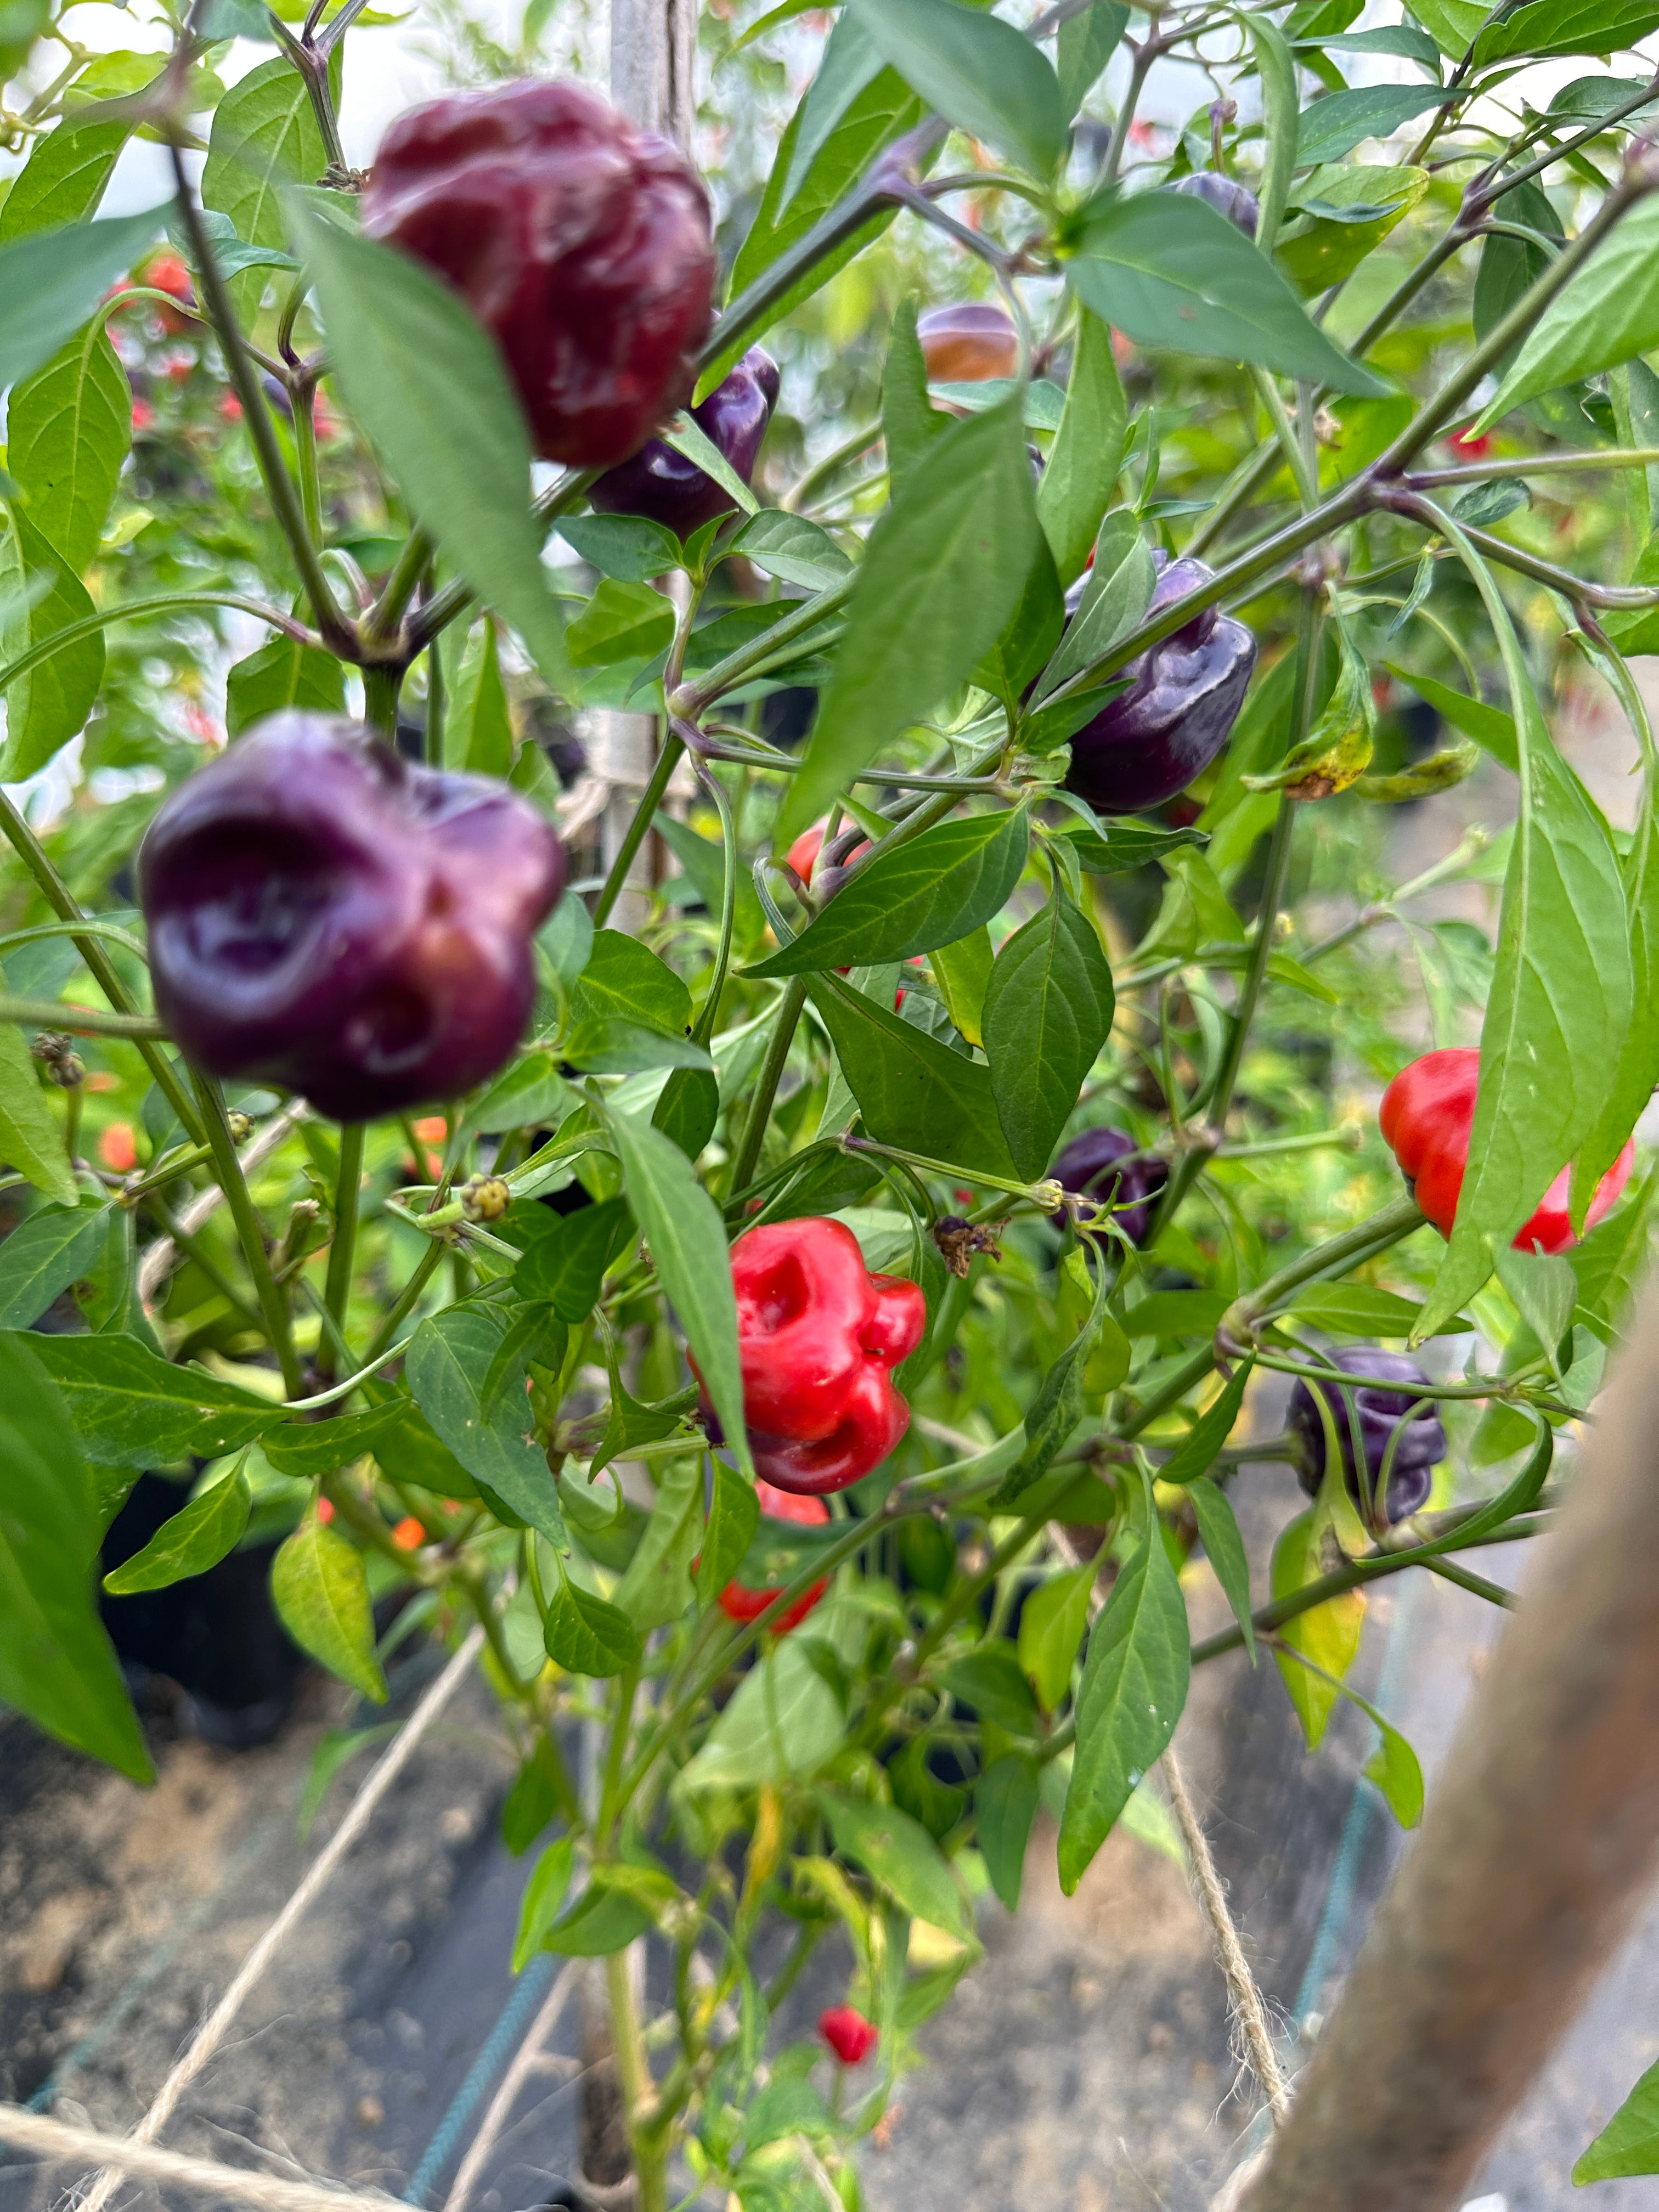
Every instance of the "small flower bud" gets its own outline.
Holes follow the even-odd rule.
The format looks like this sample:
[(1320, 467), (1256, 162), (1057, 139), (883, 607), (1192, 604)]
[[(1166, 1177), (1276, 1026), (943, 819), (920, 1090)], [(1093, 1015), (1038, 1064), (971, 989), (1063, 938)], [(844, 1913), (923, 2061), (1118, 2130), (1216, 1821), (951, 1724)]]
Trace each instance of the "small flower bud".
[(233, 1140), (237, 1146), (245, 1143), (252, 1136), (255, 1126), (252, 1118), (244, 1111), (232, 1109), (227, 1113), (227, 1124)]
[(464, 1218), (471, 1223), (496, 1222), (505, 1214), (511, 1202), (511, 1190), (506, 1181), (499, 1176), (475, 1176), (463, 1188), (459, 1194)]
[(41, 1060), (50, 1080), (58, 1086), (68, 1089), (77, 1088), (84, 1079), (84, 1064), (73, 1048), (71, 1038), (59, 1032), (42, 1031), (36, 1035), (31, 1048), (32, 1055)]

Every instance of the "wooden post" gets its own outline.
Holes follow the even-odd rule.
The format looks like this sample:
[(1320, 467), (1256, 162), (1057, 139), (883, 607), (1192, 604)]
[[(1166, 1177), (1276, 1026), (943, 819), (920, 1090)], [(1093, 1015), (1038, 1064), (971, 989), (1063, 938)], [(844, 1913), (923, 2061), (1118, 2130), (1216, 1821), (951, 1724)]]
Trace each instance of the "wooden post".
[[(690, 152), (695, 131), (696, 0), (611, 0), (611, 88), (615, 105), (635, 124), (669, 137)], [(605, 872), (613, 862), (655, 763), (659, 732), (654, 715), (601, 708), (593, 714), (591, 768), (611, 787), (600, 824), (600, 868)], [(611, 927), (632, 933), (645, 918), (644, 889), (652, 880), (653, 836), (641, 845), (625, 890), (611, 915)]]
[(1659, 1864), (1659, 1613), (1652, 1567), (1659, 1542), (1659, 1281), (1650, 1281), (1613, 1370), (1558, 1528), (1539, 1545), (1521, 1607), (1503, 1634), (1469, 1702), (1422, 1826), (1377, 1913), (1346, 1987), (1298, 2085), (1292, 2110), (1245, 2203), (1262, 2212), (1450, 2212), (1463, 2203), (1489, 2148), (1646, 1901)]

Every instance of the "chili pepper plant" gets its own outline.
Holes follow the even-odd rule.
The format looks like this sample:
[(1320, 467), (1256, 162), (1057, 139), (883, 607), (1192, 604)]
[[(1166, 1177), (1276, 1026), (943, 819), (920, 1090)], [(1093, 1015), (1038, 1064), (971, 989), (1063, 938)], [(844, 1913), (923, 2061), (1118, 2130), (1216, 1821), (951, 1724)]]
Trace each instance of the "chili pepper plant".
[[(293, 1639), (370, 1700), (405, 1640), (479, 1631), (516, 1766), (501, 1822), (529, 1872), (518, 1944), (600, 1962), (638, 2203), (858, 2203), (855, 2156), (996, 1911), (1014, 1909), (1040, 1807), (1070, 1892), (1113, 1827), (1167, 1828), (1157, 1776), (1196, 1666), (1273, 1662), (1316, 1749), (1363, 1644), (1368, 1585), (1430, 1565), (1500, 1599), (1468, 1557), (1542, 1532), (1647, 1243), (1650, 1176), (1630, 1138), (1659, 1073), (1655, 747), (1625, 655), (1659, 645), (1659, 173), (1651, 7), (1413, 0), (1398, 22), (1355, 30), (1359, 0), (978, 9), (951, 0), (846, 0), (830, 30), (715, 10), (702, 27), (714, 173), (536, 60), (399, 118), (366, 173), (346, 161), (337, 103), (381, 32), (362, 9), (161, 1), (152, 53), (94, 54), (46, 0), (6, 15), (0, 378), (9, 388), (3, 498), (0, 921), (0, 1694), (44, 1729), (143, 1782), (150, 1756), (98, 1615), (91, 1559), (141, 1470), (178, 1481), (179, 1510), (112, 1586), (160, 1589), (277, 1534), (271, 1595)], [(1558, 740), (1593, 708), (1618, 720), (1633, 796), (1612, 827)], [(605, 714), (653, 715), (655, 765), (631, 810), (581, 755)], [(1295, 1463), (1311, 1501), (1250, 1561), (1231, 1501), (1267, 1458)], [(146, 213), (97, 211), (133, 137), (163, 150), (173, 189)], [(790, 1991), (821, 1944), (836, 1985), (821, 2037), (782, 2039)], [(1385, 1722), (1373, 1772), (1407, 1825), (1423, 1794), (1412, 1749)], [(1207, 1585), (1237, 1620), (1194, 1641), (1188, 1602)], [(643, 1940), (666, 2006), (644, 2017), (628, 1955)], [(225, 89), (233, 37), (270, 49)]]

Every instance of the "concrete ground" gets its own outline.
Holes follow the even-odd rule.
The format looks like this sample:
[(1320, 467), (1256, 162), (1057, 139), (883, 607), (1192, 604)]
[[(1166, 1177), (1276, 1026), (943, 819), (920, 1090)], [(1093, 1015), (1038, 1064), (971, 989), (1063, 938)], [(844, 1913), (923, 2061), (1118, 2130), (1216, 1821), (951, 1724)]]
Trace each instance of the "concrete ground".
[[(871, 2212), (1004, 2212), (1042, 2203), (1091, 2212), (1202, 2212), (1228, 2170), (1256, 2102), (1230, 2052), (1224, 1985), (1180, 1869), (1125, 1833), (1112, 1837), (1073, 1899), (1059, 1893), (1050, 1829), (1034, 1836), (1019, 1919), (988, 1907), (985, 1957), (925, 2035), (931, 2065), (902, 2083), (896, 2116), (864, 2160)], [(507, 1960), (526, 1867), (499, 1844), (495, 1818), (510, 1769), (487, 1691), (473, 1682), (424, 1745), (168, 2132), (171, 2144), (277, 2173), (319, 2172), (402, 2195), (418, 2170), (438, 2206), (528, 2014), (490, 2039), (514, 1992)], [(8, 1722), (0, 1723), (0, 2094), (26, 2100), (52, 2083), (58, 2114), (125, 2130), (138, 2118), (177, 2051), (297, 1881), (374, 1755), (336, 1781), (311, 1842), (299, 1842), (294, 1820), (318, 1736), (349, 1699), (313, 1680), (301, 1715), (273, 1747), (233, 1754), (159, 1731), (159, 1786), (144, 1794)], [(1358, 1772), (1371, 1747), (1370, 1724), (1345, 1707), (1316, 1758), (1307, 1757), (1271, 1662), (1255, 1672), (1236, 1654), (1199, 1672), (1178, 1747), (1292, 2067), (1298, 2017), (1326, 2012), (1400, 1847), (1399, 1832)], [(1494, 2155), (1481, 2188), (1515, 2212), (1565, 2205), (1571, 2163), (1659, 2050), (1659, 1912), (1646, 1920)], [(1499, 1617), (1474, 1596), (1423, 1577), (1375, 1594), (1356, 1685), (1382, 1703), (1422, 1756), (1431, 1790), (1462, 1697), (1489, 1650)], [(472, 2199), (478, 2212), (528, 2212), (550, 2202), (574, 2153), (577, 2018), (568, 2010)], [(1241, 1517), (1256, 1566), (1297, 1500), (1288, 1470), (1255, 1467), (1239, 1489)], [(76, 2176), (18, 2162), (0, 2167), (0, 2212), (42, 2212)], [(787, 2027), (799, 2033), (842, 1986), (846, 1961), (826, 1953), (819, 1978), (797, 1991)], [(1595, 2201), (1620, 2212), (1659, 2203), (1659, 2181), (1602, 2184)], [(1219, 1594), (1200, 1579), (1191, 1595), (1199, 1633), (1221, 1620)], [(434, 1662), (416, 1661), (399, 1692), (406, 1711)], [(1523, 1563), (1498, 1551), (1482, 1565), (1504, 1580)], [(471, 2073), (471, 2107), (453, 2109)]]

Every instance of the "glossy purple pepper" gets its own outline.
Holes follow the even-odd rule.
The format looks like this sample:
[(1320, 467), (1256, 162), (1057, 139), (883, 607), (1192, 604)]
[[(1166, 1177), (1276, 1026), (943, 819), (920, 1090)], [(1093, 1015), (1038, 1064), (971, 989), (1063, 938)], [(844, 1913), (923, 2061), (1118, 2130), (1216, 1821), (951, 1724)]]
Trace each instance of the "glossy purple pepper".
[(179, 787), (153, 817), (137, 860), (157, 1012), (191, 1060), (217, 1075), (273, 1082), (304, 1096), (325, 1115), (351, 1122), (465, 1093), (504, 1063), (523, 1032), (535, 994), (531, 938), (563, 889), (564, 851), (550, 826), (503, 782), (410, 764), (373, 732), (340, 718), (289, 711), (267, 720)]
[[(1103, 1208), (1111, 1209), (1115, 1223), (1137, 1248), (1144, 1242), (1151, 1225), (1154, 1203), (1170, 1179), (1167, 1162), (1145, 1154), (1138, 1140), (1122, 1131), (1102, 1125), (1082, 1132), (1063, 1148), (1049, 1172), (1068, 1193), (1087, 1197)], [(1119, 1166), (1130, 1155), (1140, 1155)]]
[(1173, 187), (1178, 193), (1206, 201), (1253, 240), (1257, 234), (1260, 210), (1257, 197), (1237, 180), (1212, 171), (1197, 171), (1180, 179)]
[[(736, 501), (713, 477), (663, 440), (653, 438), (635, 455), (601, 477), (590, 489), (590, 502), (597, 512), (641, 515), (665, 525), (683, 540), (708, 520), (735, 508)], [(749, 484), (780, 389), (777, 364), (760, 348), (751, 349), (727, 376), (692, 413), (692, 417), (745, 484)]]
[[(1359, 1346), (1323, 1355), (1328, 1363), (1358, 1378), (1353, 1395), (1370, 1484), (1378, 1480), (1392, 1437), (1401, 1431), (1394, 1455), (1384, 1507), (1390, 1526), (1420, 1510), (1430, 1493), (1433, 1467), (1446, 1455), (1448, 1439), (1431, 1402), (1406, 1419), (1429, 1378), (1416, 1359), (1370, 1346)], [(1310, 1495), (1317, 1493), (1326, 1463), (1327, 1441), (1314, 1391), (1324, 1395), (1334, 1420), (1351, 1492), (1358, 1497), (1352, 1431), (1339, 1385), (1298, 1381), (1291, 1396), (1288, 1427), (1303, 1439), (1306, 1449), (1298, 1471), (1303, 1486)]]
[[(1256, 641), (1246, 626), (1210, 607), (1125, 666), (1130, 686), (1073, 736), (1066, 787), (1103, 814), (1125, 814), (1158, 806), (1182, 790), (1216, 757), (1225, 742), (1244, 698), (1256, 659)], [(1152, 556), (1159, 568), (1148, 613), (1158, 612), (1210, 580), (1213, 573), (1200, 561), (1185, 556), (1170, 562), (1161, 551)]]

